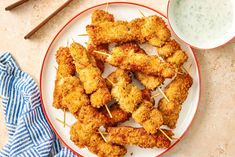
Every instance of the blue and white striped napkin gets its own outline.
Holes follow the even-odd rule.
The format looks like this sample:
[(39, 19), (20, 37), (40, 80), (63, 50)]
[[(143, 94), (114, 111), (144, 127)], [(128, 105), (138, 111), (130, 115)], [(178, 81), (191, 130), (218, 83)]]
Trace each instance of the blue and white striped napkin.
[(4, 53), (0, 58), (0, 96), (2, 99), (2, 103), (5, 115), (6, 125), (8, 129), (9, 139), (8, 143), (0, 151), (0, 156), (3, 157), (27, 157), (25, 156), (42, 157), (54, 156), (59, 157), (71, 157), (75, 156), (71, 151), (64, 147), (62, 145), (54, 133), (51, 129), (45, 118), (41, 107), (39, 90), (37, 85), (33, 79), (26, 73), (21, 71), (13, 58), (9, 53)]

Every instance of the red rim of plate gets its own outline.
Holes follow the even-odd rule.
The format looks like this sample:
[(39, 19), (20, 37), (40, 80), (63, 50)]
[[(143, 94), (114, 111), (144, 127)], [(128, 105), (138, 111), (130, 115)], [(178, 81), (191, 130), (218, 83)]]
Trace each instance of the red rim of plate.
[(169, 0), (167, 6), (167, 18), (169, 25), (171, 29), (177, 37), (187, 44), (191, 46), (189, 47), (193, 47), (197, 49), (205, 50), (214, 49), (224, 45), (228, 43), (235, 38), (235, 36), (234, 36), (230, 39), (229, 39), (224, 42), (223, 42), (217, 46), (213, 47), (202, 48), (194, 46), (190, 44), (183, 39), (176, 33), (171, 25), (171, 23), (168, 17), (169, 17), (169, 7), (171, 0)]
[[(58, 133), (55, 128), (52, 124), (48, 116), (43, 102), (42, 93), (42, 78), (43, 70), (46, 58), (52, 45), (58, 36), (65, 28), (67, 26), (75, 19), (82, 14), (91, 9), (102, 6), (107, 4), (107, 3), (101, 3), (103, 4), (99, 4), (86, 9), (82, 11), (76, 15), (66, 23), (56, 35), (53, 39), (48, 48), (44, 58), (43, 61), (40, 74), (40, 97), (44, 114), (45, 114), (46, 118), (50, 125), (52, 129), (65, 146), (71, 150), (72, 152), (78, 156), (83, 157), (83, 156), (78, 153), (66, 144), (66, 143), (61, 137)], [(199, 96), (197, 104), (197, 107), (192, 119), (189, 125), (184, 132), (177, 140), (177, 141), (168, 148), (163, 151), (162, 153), (155, 157), (158, 157), (162, 155), (168, 151), (172, 148), (180, 141), (181, 141), (184, 136), (188, 130), (192, 123), (196, 113), (198, 109), (199, 104), (201, 95), (201, 77), (198, 62), (196, 58), (195, 54), (192, 48), (190, 46), (188, 47), (192, 50), (194, 59), (196, 61), (196, 65), (198, 73), (199, 81)], [(109, 5), (110, 4), (129, 4), (137, 6), (140, 6), (151, 10), (161, 15), (166, 18), (168, 18), (167, 17), (158, 11), (154, 9), (144, 5), (130, 2), (108, 2)]]

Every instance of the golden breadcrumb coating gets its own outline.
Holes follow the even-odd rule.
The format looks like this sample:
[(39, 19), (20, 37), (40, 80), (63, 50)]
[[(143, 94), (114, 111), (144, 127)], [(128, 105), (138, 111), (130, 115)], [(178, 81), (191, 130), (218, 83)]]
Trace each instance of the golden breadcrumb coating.
[(160, 48), (157, 49), (159, 55), (163, 58), (169, 63), (177, 66), (178, 67), (182, 66), (187, 60), (188, 58), (187, 54), (183, 51), (181, 49), (179, 44), (174, 40), (170, 40), (169, 42), (166, 42), (164, 46)]
[(95, 130), (97, 131), (99, 127), (105, 125), (105, 124), (107, 120), (105, 115), (101, 112), (100, 112), (95, 108), (90, 105), (86, 106), (82, 106), (79, 113), (78, 117), (78, 121), (83, 124), (82, 126), (85, 131), (90, 132), (93, 130)]
[(124, 79), (127, 83), (131, 83), (132, 81), (132, 80), (130, 72), (120, 69), (118, 69), (116, 70), (110, 74), (108, 76), (106, 79), (106, 83), (110, 90), (112, 88), (112, 84), (116, 84), (117, 83), (119, 79)]
[(152, 134), (156, 133), (158, 128), (163, 124), (163, 118), (161, 112), (157, 110), (159, 109), (154, 108), (152, 103), (148, 101), (144, 100), (139, 106), (132, 114), (132, 118), (138, 123), (143, 126), (143, 127), (147, 132)]
[(145, 73), (136, 72), (135, 75), (136, 79), (140, 81), (144, 86), (146, 88), (151, 90), (155, 90), (158, 87), (163, 83), (165, 79), (162, 77), (158, 76), (154, 76), (143, 74)]
[(89, 146), (88, 144), (88, 149), (92, 152), (98, 155), (98, 157), (124, 157), (124, 156), (127, 152), (126, 148), (123, 146), (116, 145), (114, 144), (106, 143), (100, 135), (96, 134), (91, 136)]
[(97, 92), (94, 92), (90, 97), (90, 101), (92, 105), (93, 103), (93, 106), (98, 108), (101, 107), (100, 105), (106, 104), (112, 100), (112, 97), (110, 93), (108, 88), (106, 87), (102, 88), (97, 88), (99, 89), (95, 91)]
[(126, 112), (130, 112), (130, 113), (134, 112), (138, 105), (142, 100), (142, 94), (141, 90), (140, 90), (134, 85), (127, 82), (123, 79), (120, 79), (115, 85), (112, 89), (111, 92), (112, 95), (114, 99), (115, 99), (119, 102), (120, 106), (120, 108), (124, 110)]
[(163, 45), (165, 41), (169, 40), (170, 36), (171, 36), (170, 32), (165, 23), (164, 20), (157, 16), (151, 16), (147, 17), (135, 19), (129, 22), (124, 21), (108, 22), (110, 21), (101, 22), (94, 24), (88, 25), (86, 28), (88, 34), (92, 42), (97, 45), (111, 43), (122, 43), (126, 42), (135, 41), (142, 43), (147, 41), (151, 44), (155, 46), (159, 47)]
[[(145, 87), (145, 88), (153, 90), (155, 89), (163, 83), (164, 79), (163, 77), (157, 76), (146, 75), (146, 74), (139, 72), (134, 72), (134, 74), (137, 80), (139, 80)], [(143, 49), (142, 50), (138, 44), (131, 42), (133, 43), (126, 43), (119, 46), (124, 52), (129, 51), (127, 50), (132, 50), (136, 53), (146, 54), (146, 53)]]
[(68, 109), (71, 113), (76, 115), (76, 112), (78, 112), (82, 106), (89, 105), (90, 103), (90, 101), (88, 97), (85, 93), (83, 86), (82, 86), (80, 81), (77, 77), (73, 76), (74, 77), (66, 77), (64, 80), (62, 91), (63, 95), (62, 104), (63, 106), (67, 106)]
[[(142, 128), (122, 127), (109, 127), (107, 128), (108, 134), (108, 140), (111, 144), (112, 143), (120, 145), (136, 145), (142, 148), (152, 148), (156, 147), (161, 148), (166, 148), (170, 147), (171, 143), (171, 141), (169, 141), (165, 135), (163, 135), (160, 131), (156, 131), (158, 132), (154, 134), (149, 134)], [(170, 130), (161, 129), (170, 137), (174, 136), (173, 135), (173, 132)]]
[(129, 120), (129, 119), (131, 115), (130, 113), (124, 111), (120, 108), (118, 104), (113, 104), (109, 109), (112, 115), (112, 118), (110, 118), (108, 113), (107, 110), (105, 110), (102, 112), (106, 115), (107, 119), (106, 126), (115, 126), (119, 123), (122, 123), (128, 120)]
[(156, 16), (150, 16), (146, 18), (141, 30), (142, 35), (146, 38), (149, 43), (150, 44), (157, 47), (161, 47), (165, 42), (166, 41), (168, 41), (171, 36), (171, 34), (169, 30), (166, 25), (166, 24), (163, 19), (155, 15)]
[(65, 47), (60, 47), (56, 54), (56, 60), (58, 64), (58, 67), (56, 77), (55, 86), (53, 96), (53, 106), (57, 108), (67, 109), (67, 105), (62, 103), (63, 95), (62, 91), (64, 82), (64, 78), (74, 76), (76, 71), (75, 72), (75, 67), (73, 63), (73, 59), (70, 54), (69, 51), (69, 49)]
[(164, 46), (157, 48), (157, 51), (159, 55), (163, 58), (167, 58), (171, 56), (174, 52), (181, 49), (179, 44), (174, 40), (169, 40), (171, 41), (166, 42)]
[(147, 101), (143, 101), (139, 106), (132, 114), (132, 118), (137, 122), (140, 124), (144, 124), (142, 123), (145, 122), (148, 118), (149, 120), (150, 115), (149, 115), (151, 111), (153, 108), (153, 104)]
[(76, 123), (72, 125), (70, 132), (70, 138), (78, 147), (82, 148), (86, 147), (92, 152), (96, 154), (100, 157), (123, 157), (126, 153), (127, 151), (125, 147), (116, 145), (114, 144), (106, 143), (102, 138), (97, 132), (98, 131), (93, 131), (89, 132), (85, 130), (83, 130), (83, 125), (86, 125), (79, 122), (76, 122)]
[(173, 55), (167, 58), (166, 61), (169, 63), (180, 67), (181, 66), (186, 62), (188, 58), (187, 54), (183, 51), (182, 50), (178, 50), (174, 52)]
[(92, 12), (92, 17), (91, 17), (93, 25), (95, 23), (97, 23), (106, 21), (110, 21), (113, 22), (114, 20), (114, 16), (111, 14), (103, 10), (96, 10)]
[(114, 47), (112, 51), (112, 55), (109, 55), (106, 60), (109, 64), (113, 65), (125, 70), (128, 70), (140, 72), (150, 75), (157, 76), (161, 76), (166, 78), (170, 78), (174, 76), (175, 72), (175, 68), (168, 63), (162, 61), (156, 57), (154, 56), (149, 56), (145, 54), (139, 53), (135, 53), (134, 50), (130, 49), (124, 49), (120, 47)]
[[(97, 65), (103, 73), (104, 69), (104, 66), (105, 56), (98, 53), (93, 52), (95, 51), (100, 51), (104, 52), (109, 53), (109, 45), (107, 44), (103, 44), (99, 45), (93, 44), (90, 40), (87, 47), (88, 53), (95, 57), (97, 64)], [(108, 21), (113, 22), (114, 20), (114, 16), (111, 14), (105, 11), (101, 10), (95, 10), (92, 14), (92, 23), (94, 24), (96, 23)]]
[[(174, 129), (176, 124), (181, 107), (180, 107), (186, 99), (188, 94), (188, 91), (191, 86), (193, 82), (193, 81), (192, 77), (188, 74), (178, 74), (172, 82), (168, 85), (167, 85), (165, 89), (165, 93), (170, 102), (169, 102), (164, 98), (163, 98), (159, 101), (158, 108), (162, 113), (163, 115), (164, 120), (164, 124), (168, 125), (169, 127)], [(174, 121), (167, 120), (169, 117), (171, 120), (171, 115), (172, 116), (177, 117), (177, 118), (172, 118)], [(169, 126), (169, 121), (172, 124)]]
[(70, 52), (75, 62), (76, 70), (79, 75), (81, 81), (87, 94), (91, 94), (91, 105), (94, 107), (99, 108), (104, 105), (111, 101), (111, 96), (106, 85), (106, 81), (102, 78), (100, 69), (96, 66), (95, 61), (88, 53), (86, 49), (81, 45), (77, 43), (72, 43), (70, 47)]

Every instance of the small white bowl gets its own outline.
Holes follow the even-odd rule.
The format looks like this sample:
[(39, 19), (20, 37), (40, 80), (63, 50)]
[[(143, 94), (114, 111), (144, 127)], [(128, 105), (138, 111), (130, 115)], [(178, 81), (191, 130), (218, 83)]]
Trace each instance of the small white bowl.
[(235, 0), (176, 0), (169, 0), (167, 10), (167, 15), (169, 23), (171, 28), (178, 37), (185, 42), (191, 46), (200, 49), (210, 49), (218, 47), (223, 45), (235, 37)]

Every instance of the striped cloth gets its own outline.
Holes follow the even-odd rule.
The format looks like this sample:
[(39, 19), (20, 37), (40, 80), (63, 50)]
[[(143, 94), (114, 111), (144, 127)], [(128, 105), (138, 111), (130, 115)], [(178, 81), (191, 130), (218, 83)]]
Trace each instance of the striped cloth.
[(51, 129), (47, 122), (45, 118), (41, 107), (39, 90), (37, 85), (31, 77), (26, 73), (21, 71), (17, 65), (15, 61), (9, 53), (4, 53), (0, 58), (0, 95), (5, 115), (6, 125), (8, 129), (9, 139), (8, 143), (0, 151), (0, 157), (28, 157), (26, 156), (34, 157), (46, 157), (50, 156), (63, 157), (71, 157), (75, 156), (71, 151), (64, 147), (62, 145)]

